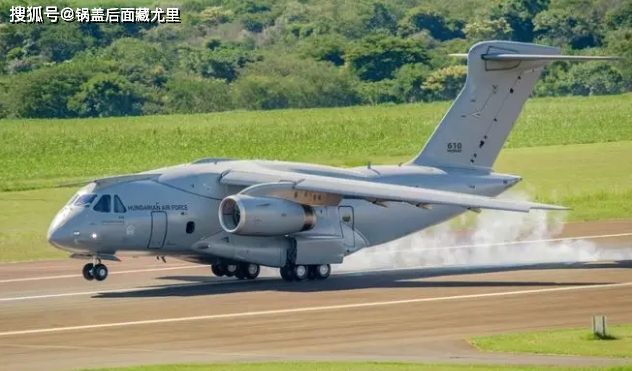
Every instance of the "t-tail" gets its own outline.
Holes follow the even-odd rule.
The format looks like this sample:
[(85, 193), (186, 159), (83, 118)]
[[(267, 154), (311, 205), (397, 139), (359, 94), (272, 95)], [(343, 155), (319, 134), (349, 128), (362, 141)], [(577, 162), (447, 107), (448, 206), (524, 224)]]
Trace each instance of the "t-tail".
[(417, 157), (410, 161), (407, 165), (432, 166), (446, 168), (462, 168), (491, 170), (525, 103), (533, 91), (536, 83), (544, 67), (550, 62), (563, 60), (570, 61), (605, 60), (622, 59), (618, 57), (594, 56), (576, 56), (562, 55), (559, 48), (535, 44), (506, 41), (485, 41), (473, 45), (467, 54), (453, 54), (453, 56), (467, 57), (467, 75), (465, 85)]

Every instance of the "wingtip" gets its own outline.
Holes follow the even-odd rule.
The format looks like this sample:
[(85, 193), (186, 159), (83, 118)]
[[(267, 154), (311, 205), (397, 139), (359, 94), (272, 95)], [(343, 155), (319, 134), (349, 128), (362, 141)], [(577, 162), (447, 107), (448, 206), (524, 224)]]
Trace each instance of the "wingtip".
[(536, 204), (532, 206), (531, 205), (531, 209), (539, 210), (560, 211), (568, 211), (572, 210), (572, 208), (565, 206), (558, 205), (540, 204)]

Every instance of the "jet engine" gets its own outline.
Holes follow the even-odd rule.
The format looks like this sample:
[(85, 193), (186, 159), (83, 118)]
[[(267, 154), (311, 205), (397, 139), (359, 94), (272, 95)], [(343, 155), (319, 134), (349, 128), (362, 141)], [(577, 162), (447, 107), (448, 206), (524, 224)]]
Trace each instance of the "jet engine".
[(229, 233), (248, 236), (279, 236), (310, 230), (316, 225), (316, 213), (312, 207), (283, 199), (271, 197), (254, 197), (246, 195), (236, 194), (224, 198), (219, 206), (219, 221), (222, 228)]

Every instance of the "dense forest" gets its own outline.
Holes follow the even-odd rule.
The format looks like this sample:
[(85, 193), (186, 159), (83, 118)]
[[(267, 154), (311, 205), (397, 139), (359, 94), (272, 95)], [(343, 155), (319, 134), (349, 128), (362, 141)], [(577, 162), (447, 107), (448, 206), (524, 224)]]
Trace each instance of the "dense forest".
[[(44, 16), (44, 23), (11, 23), (11, 7), (43, 4), (20, 0), (0, 0), (0, 118), (58, 118), (193, 113), (242, 109), (248, 110), (342, 106), (362, 104), (403, 103), (454, 99), (465, 79), (465, 60), (448, 57), (449, 53), (465, 53), (474, 42), (486, 39), (501, 39), (540, 43), (562, 47), (566, 53), (632, 55), (632, 0), (188, 0), (171, 2), (103, 1), (100, 5), (88, 0), (56, 1), (56, 7), (145, 7), (179, 7), (181, 23), (119, 23), (61, 22), (53, 24)], [(536, 87), (535, 96), (610, 94), (632, 91), (632, 61), (575, 63), (557, 62), (549, 67)]]

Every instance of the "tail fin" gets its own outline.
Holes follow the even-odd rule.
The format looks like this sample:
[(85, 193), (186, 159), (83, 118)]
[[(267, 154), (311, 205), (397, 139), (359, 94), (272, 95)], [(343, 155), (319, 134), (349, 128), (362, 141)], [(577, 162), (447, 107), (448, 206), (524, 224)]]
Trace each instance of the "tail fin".
[(466, 168), (481, 168), (490, 170), (531, 93), (543, 69), (548, 63), (558, 60), (585, 60), (618, 59), (618, 57), (578, 56), (560, 55), (560, 49), (536, 44), (506, 41), (485, 41), (473, 45), (467, 54), (454, 54), (453, 56), (467, 57), (468, 70), (465, 85), (417, 157), (410, 161), (408, 165)]

